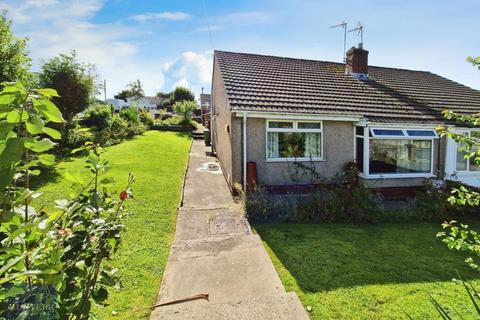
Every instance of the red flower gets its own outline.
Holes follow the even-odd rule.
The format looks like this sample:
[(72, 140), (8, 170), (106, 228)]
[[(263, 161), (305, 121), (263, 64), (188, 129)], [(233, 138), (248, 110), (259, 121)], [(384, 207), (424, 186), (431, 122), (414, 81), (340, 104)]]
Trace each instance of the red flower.
[(119, 196), (122, 201), (126, 200), (128, 198), (128, 194), (127, 191), (122, 191)]

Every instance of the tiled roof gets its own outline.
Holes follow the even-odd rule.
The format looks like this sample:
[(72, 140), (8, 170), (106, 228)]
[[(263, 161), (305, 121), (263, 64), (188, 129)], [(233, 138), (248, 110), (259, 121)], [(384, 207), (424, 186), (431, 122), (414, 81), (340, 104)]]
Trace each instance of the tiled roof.
[(345, 74), (345, 65), (339, 63), (220, 51), (215, 51), (215, 58), (219, 65), (232, 111), (247, 111), (361, 116), (373, 121), (390, 122), (412, 122), (435, 123), (442, 122), (443, 118), (440, 112), (445, 109), (467, 114), (480, 113), (480, 92), (429, 72), (369, 66), (369, 80), (359, 80)]

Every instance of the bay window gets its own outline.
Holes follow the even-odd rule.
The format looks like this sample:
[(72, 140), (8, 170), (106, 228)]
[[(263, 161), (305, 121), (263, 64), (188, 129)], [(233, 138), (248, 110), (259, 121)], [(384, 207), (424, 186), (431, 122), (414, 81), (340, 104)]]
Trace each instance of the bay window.
[[(412, 176), (433, 174), (433, 141), (439, 137), (433, 129), (413, 129), (391, 128), (377, 128), (359, 127), (365, 130), (356, 129), (356, 161), (360, 171), (367, 176), (384, 175), (401, 177), (403, 175), (408, 175)], [(364, 144), (364, 139), (368, 140)]]
[(322, 153), (322, 122), (302, 121), (286, 121), (267, 121), (267, 139), (266, 143), (267, 153), (267, 160), (321, 160), (323, 156)]

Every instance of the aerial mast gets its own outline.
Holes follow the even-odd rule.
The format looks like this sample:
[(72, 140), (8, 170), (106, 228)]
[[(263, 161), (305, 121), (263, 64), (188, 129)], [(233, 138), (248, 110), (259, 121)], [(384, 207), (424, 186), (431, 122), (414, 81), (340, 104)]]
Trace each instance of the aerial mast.
[(357, 35), (360, 35), (360, 39), (359, 48), (362, 49), (363, 49), (363, 34), (364, 26), (359, 22), (358, 22), (357, 26), (358, 27), (348, 31), (349, 32), (357, 31)]
[(344, 31), (344, 38), (343, 55), (343, 62), (346, 62), (346, 46), (347, 28), (347, 23), (344, 21), (342, 21), (342, 23), (329, 27), (332, 28), (342, 27)]

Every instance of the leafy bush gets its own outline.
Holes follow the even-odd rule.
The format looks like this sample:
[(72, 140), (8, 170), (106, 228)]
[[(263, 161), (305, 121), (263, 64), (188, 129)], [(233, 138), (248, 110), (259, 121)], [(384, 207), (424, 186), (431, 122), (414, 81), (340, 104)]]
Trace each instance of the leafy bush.
[(154, 123), (154, 119), (152, 115), (148, 109), (142, 109), (140, 112), (140, 119), (143, 124), (148, 127), (152, 126)]
[[(376, 222), (380, 208), (377, 203), (376, 195), (369, 189), (364, 187), (358, 183), (356, 176), (356, 166), (348, 164), (345, 170), (342, 174), (335, 177), (326, 183), (324, 182), (318, 184), (318, 189), (315, 193), (307, 194), (270, 195), (261, 188), (252, 193), (245, 195), (245, 206), (248, 217), (255, 222), (288, 221), (292, 222), (335, 223), (361, 223)], [(311, 167), (307, 166), (305, 170), (309, 171)]]
[(78, 128), (72, 130), (73, 137), (68, 138), (70, 148), (76, 148), (82, 145), (87, 141), (93, 141), (103, 146), (108, 146), (120, 143), (123, 139), (132, 137), (136, 135), (142, 134), (146, 131), (148, 126), (143, 124), (142, 121), (149, 123), (154, 123), (147, 109), (148, 115), (134, 107), (123, 108), (118, 114), (113, 112), (113, 107), (105, 105), (98, 105), (87, 110), (84, 120), (82, 121), (83, 125), (90, 126), (92, 130), (88, 133)]
[(189, 101), (184, 100), (180, 101), (177, 101), (173, 106), (175, 112), (181, 115), (182, 115), (184, 121), (188, 121), (192, 116), (193, 111), (197, 108), (197, 105), (195, 101)]
[(95, 135), (90, 128), (83, 128), (77, 125), (75, 127), (71, 128), (69, 132), (67, 141), (67, 145), (70, 149), (74, 149), (84, 145), (87, 142), (95, 141)]
[(435, 181), (428, 181), (422, 191), (418, 192), (415, 198), (402, 209), (385, 209), (383, 205), (385, 199), (359, 183), (357, 168), (352, 164), (347, 164), (343, 173), (327, 180), (314, 171), (314, 167), (307, 164), (300, 163), (294, 166), (295, 175), (299, 177), (308, 177), (317, 188), (317, 192), (306, 194), (298, 194), (276, 195), (270, 194), (261, 188), (252, 193), (245, 195), (245, 208), (249, 218), (255, 222), (287, 221), (296, 222), (331, 223), (369, 223), (392, 222), (441, 222), (447, 220), (455, 219), (469, 215), (478, 214), (478, 210), (455, 207), (446, 200), (451, 198), (451, 190), (458, 190), (462, 187), (452, 183), (446, 184)]
[(83, 123), (87, 126), (93, 126), (99, 131), (106, 129), (110, 127), (113, 115), (114, 114), (111, 106), (105, 105), (95, 105), (86, 111)]
[(55, 146), (54, 141), (42, 136), (47, 135), (56, 140), (61, 138), (59, 132), (45, 125), (51, 122), (63, 123), (62, 114), (48, 98), (58, 95), (53, 89), (39, 89), (28, 92), (21, 84), (8, 84), (0, 94), (0, 143), (4, 148), (0, 155), (0, 239), (1, 243), (0, 260), (0, 317), (10, 319), (88, 319), (92, 303), (102, 304), (108, 296), (107, 287), (118, 286), (114, 276), (115, 270), (104, 266), (104, 261), (109, 259), (118, 247), (124, 225), (124, 202), (130, 195), (130, 187), (134, 179), (130, 174), (127, 185), (118, 198), (106, 190), (112, 179), (103, 175), (109, 170), (107, 161), (101, 158), (101, 148), (88, 142), (82, 150), (87, 151), (85, 172), (88, 178), (81, 172), (67, 172), (64, 177), (73, 183), (70, 200), (56, 200), (56, 208), (48, 213), (42, 208), (37, 210), (32, 204), (42, 194), (33, 190), (29, 178), (40, 174), (39, 166), (52, 166), (55, 162), (55, 157), (47, 152)]
[(140, 118), (140, 114), (139, 110), (135, 107), (125, 107), (123, 108), (122, 108), (119, 114), (120, 116), (128, 122), (130, 126), (135, 126), (140, 125), (141, 121)]

